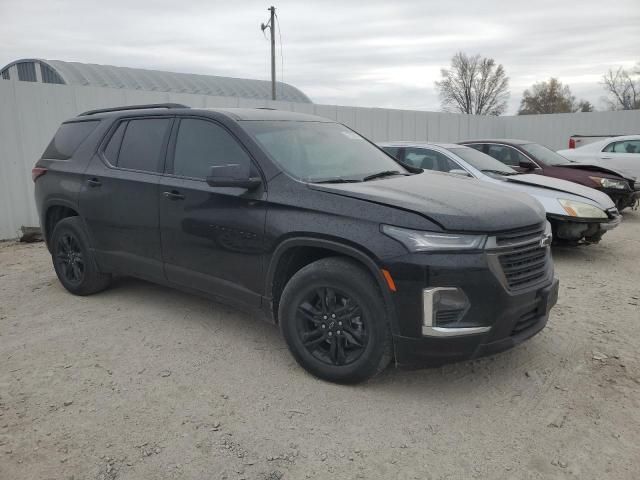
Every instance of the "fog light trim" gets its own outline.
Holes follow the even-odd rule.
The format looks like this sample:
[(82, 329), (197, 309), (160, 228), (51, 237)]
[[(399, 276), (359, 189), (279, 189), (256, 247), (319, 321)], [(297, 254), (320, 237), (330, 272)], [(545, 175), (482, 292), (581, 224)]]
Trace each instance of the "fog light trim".
[(422, 326), (422, 335), (432, 337), (449, 337), (479, 334), (488, 332), (491, 328), (490, 326), (476, 327), (461, 327), (457, 328), (441, 327), (434, 327)]
[[(446, 337), (472, 335), (484, 333), (488, 332), (492, 328), (488, 326), (471, 327), (467, 326), (463, 327), (442, 327), (434, 324), (434, 301), (436, 293), (446, 291), (461, 292), (464, 296), (464, 292), (455, 287), (435, 287), (423, 290), (423, 316), (422, 335), (434, 337)], [(468, 302), (466, 307), (468, 309)]]

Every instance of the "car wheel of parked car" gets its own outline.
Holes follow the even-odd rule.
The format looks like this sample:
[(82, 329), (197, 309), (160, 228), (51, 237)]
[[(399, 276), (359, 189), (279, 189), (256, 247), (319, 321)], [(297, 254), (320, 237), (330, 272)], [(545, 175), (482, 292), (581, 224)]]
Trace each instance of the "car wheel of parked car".
[(79, 217), (68, 217), (57, 223), (51, 237), (51, 247), (53, 263), (57, 276), (64, 287), (70, 292), (77, 295), (89, 295), (106, 289), (111, 280), (111, 275), (100, 272), (89, 248), (89, 242), (81, 221)]
[(343, 383), (356, 383), (374, 376), (387, 366), (392, 356), (392, 339), (385, 306), (379, 289), (370, 274), (354, 262), (343, 258), (334, 257), (319, 260), (302, 268), (289, 280), (282, 294), (279, 304), (279, 320), (281, 329), (288, 346), (298, 363), (313, 375), (329, 381)]

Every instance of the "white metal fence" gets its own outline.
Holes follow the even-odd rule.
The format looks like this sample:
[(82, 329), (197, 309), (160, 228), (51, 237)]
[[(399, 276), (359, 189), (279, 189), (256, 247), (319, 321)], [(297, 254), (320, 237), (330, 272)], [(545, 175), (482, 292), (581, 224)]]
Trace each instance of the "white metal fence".
[(33, 185), (29, 172), (61, 122), (83, 111), (95, 108), (133, 104), (170, 102), (181, 103), (194, 107), (268, 107), (314, 114), (330, 118), (346, 124), (374, 141), (409, 140), (452, 142), (483, 137), (529, 139), (557, 149), (566, 147), (570, 134), (640, 133), (640, 111), (528, 116), (524, 117), (490, 117), (415, 111), (279, 102), (223, 97), (78, 86), (70, 86), (0, 80), (0, 239), (17, 238), (21, 226), (38, 226), (38, 221), (33, 198)]

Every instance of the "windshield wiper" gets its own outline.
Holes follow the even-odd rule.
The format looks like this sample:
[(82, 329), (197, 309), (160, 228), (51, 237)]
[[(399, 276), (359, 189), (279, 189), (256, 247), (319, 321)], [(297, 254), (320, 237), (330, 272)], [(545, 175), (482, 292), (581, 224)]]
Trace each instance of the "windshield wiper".
[(480, 170), (484, 173), (492, 173), (504, 176), (508, 176), (515, 175), (519, 174), (519, 172), (510, 172), (498, 170), (486, 169), (482, 169), (484, 170)]
[(407, 174), (400, 171), (394, 170), (386, 170), (388, 171), (383, 171), (366, 176), (361, 180), (363, 181), (367, 181), (379, 178), (388, 177), (386, 176), (403, 175), (407, 175)]
[(361, 180), (355, 179), (348, 179), (337, 177), (333, 178), (330, 178), (316, 181), (312, 181), (310, 182), (316, 184), (333, 183), (357, 183), (361, 182)]

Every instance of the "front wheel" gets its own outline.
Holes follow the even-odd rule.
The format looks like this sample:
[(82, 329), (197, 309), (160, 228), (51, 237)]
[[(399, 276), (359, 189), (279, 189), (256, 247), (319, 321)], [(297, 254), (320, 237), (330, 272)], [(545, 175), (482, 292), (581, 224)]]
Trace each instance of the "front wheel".
[(279, 322), (286, 342), (294, 357), (301, 366), (317, 377), (337, 383), (356, 383), (371, 378), (387, 366), (392, 356), (392, 340), (385, 307), (379, 289), (370, 274), (353, 261), (337, 257), (319, 260), (302, 268), (287, 283), (279, 302)]

